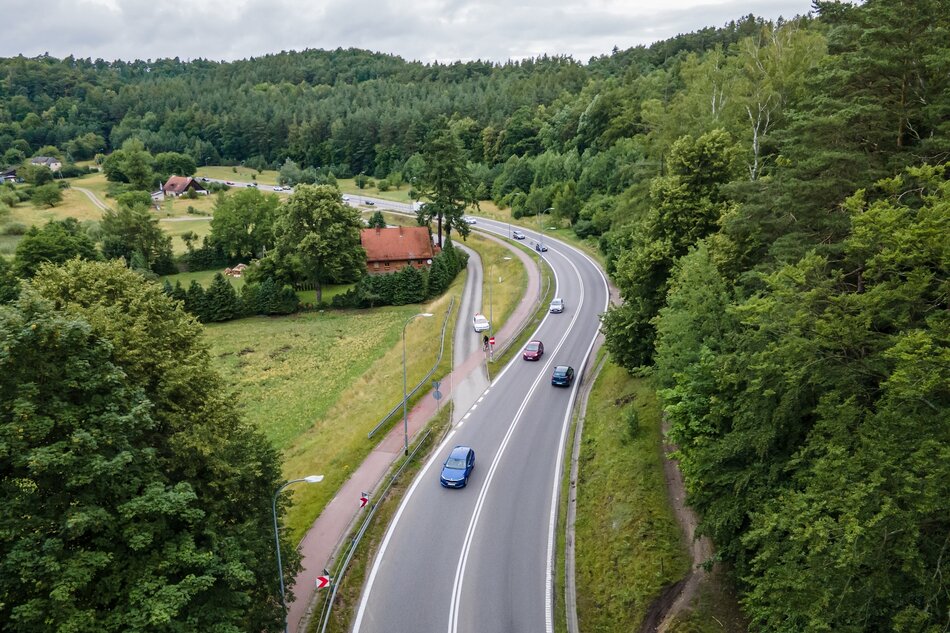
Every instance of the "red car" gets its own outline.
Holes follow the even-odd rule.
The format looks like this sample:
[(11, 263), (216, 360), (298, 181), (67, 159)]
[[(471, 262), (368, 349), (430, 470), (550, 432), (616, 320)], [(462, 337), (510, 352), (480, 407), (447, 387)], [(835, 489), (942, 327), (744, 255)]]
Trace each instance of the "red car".
[(539, 340), (535, 340), (530, 342), (524, 347), (523, 356), (524, 360), (539, 360), (544, 352), (544, 348), (543, 343)]

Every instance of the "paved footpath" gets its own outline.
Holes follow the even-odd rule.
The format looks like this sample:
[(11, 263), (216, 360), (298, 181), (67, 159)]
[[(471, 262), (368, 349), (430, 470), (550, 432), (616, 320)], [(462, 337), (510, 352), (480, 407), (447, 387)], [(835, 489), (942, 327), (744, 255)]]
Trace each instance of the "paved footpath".
[[(360, 513), (359, 499), (362, 492), (372, 492), (404, 451), (403, 425), (395, 425), (351, 475), (318, 517), (299, 545), (303, 567), (296, 578), (294, 588), (295, 600), (289, 604), (287, 623), (289, 631), (302, 633), (310, 618), (312, 609), (318, 608), (323, 602), (314, 600), (316, 578), (328, 567), (333, 555)], [(452, 396), (456, 404), (455, 422), (465, 413), (488, 385), (485, 368), (485, 352), (479, 351), (455, 356), (453, 371), (442, 379), (440, 389), (444, 398)], [(507, 321), (495, 334), (500, 346), (518, 334), (522, 326), (534, 314), (540, 293), (540, 280), (537, 274), (537, 259), (519, 248), (512, 247), (507, 241), (481, 234), (509, 247), (522, 262), (528, 272), (528, 282), (524, 296)], [(408, 413), (408, 431), (411, 441), (436, 413), (438, 404), (429, 391)], [(462, 311), (464, 302), (460, 310), (457, 330), (470, 327), (470, 311)], [(469, 274), (467, 284), (483, 277), (479, 274)], [(474, 256), (469, 265), (480, 269), (480, 263)]]

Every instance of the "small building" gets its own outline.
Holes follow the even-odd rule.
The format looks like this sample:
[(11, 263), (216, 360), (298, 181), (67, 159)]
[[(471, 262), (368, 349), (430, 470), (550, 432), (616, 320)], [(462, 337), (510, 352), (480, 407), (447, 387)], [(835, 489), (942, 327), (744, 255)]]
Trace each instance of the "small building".
[(199, 194), (207, 195), (208, 191), (195, 179), (191, 177), (187, 177), (171, 176), (163, 186), (161, 191), (164, 196), (176, 197), (185, 193), (189, 190), (193, 190)]
[(59, 158), (38, 156), (29, 160), (32, 165), (40, 165), (45, 166), (52, 171), (59, 171), (62, 166), (62, 162)]
[(15, 182), (17, 179), (17, 172), (16, 168), (12, 168), (5, 170), (0, 170), (0, 182)]
[(430, 238), (428, 228), (419, 226), (409, 227), (369, 228), (361, 230), (361, 243), (367, 255), (367, 270), (369, 274), (384, 274), (398, 271), (408, 265), (421, 269), (430, 266), (437, 251)]

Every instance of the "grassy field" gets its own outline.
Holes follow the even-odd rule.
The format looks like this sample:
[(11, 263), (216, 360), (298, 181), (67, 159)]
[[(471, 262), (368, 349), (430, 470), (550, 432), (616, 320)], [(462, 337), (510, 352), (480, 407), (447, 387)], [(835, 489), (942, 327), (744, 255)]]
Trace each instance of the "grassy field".
[[(337, 185), (342, 193), (353, 196), (357, 198), (362, 195), (369, 197), (405, 203), (410, 202), (409, 193), (411, 187), (407, 184), (402, 184), (399, 189), (391, 188), (388, 191), (382, 192), (375, 186), (368, 186), (361, 189), (357, 187), (353, 179), (337, 179)], [(379, 181), (373, 179), (374, 184)]]
[(261, 184), (272, 185), (277, 184), (277, 178), (278, 172), (273, 170), (265, 170), (259, 174), (257, 170), (241, 166), (204, 166), (198, 168), (195, 177), (204, 177), (228, 181), (241, 182), (257, 182)]
[(166, 218), (159, 221), (159, 225), (162, 230), (172, 237), (172, 248), (175, 255), (181, 255), (187, 252), (187, 248), (185, 243), (180, 236), (189, 231), (193, 232), (199, 236), (196, 247), (201, 245), (201, 238), (210, 235), (211, 231), (211, 225), (210, 218), (205, 219), (185, 220), (171, 220)]
[[(508, 249), (473, 231), (466, 241), (459, 243), (472, 247), (480, 253), (484, 274), (483, 278), (482, 301), (480, 312), (487, 316), (491, 315), (495, 323), (495, 330), (508, 319), (527, 288), (527, 272), (518, 259), (513, 256)], [(511, 259), (505, 260), (505, 256)]]
[[(682, 578), (688, 570), (689, 560), (667, 497), (661, 452), (660, 411), (654, 392), (646, 380), (631, 378), (625, 370), (607, 362), (592, 391), (584, 424), (577, 491), (576, 552), (578, 618), (582, 631), (636, 631), (653, 600), (665, 586)], [(628, 420), (633, 410), (639, 422), (637, 431), (632, 432)]]
[(300, 487), (294, 491), (294, 505), (286, 521), (294, 540), (299, 540), (323, 507), (373, 447), (365, 435), (402, 397), (402, 348), (400, 343), (403, 326), (411, 315), (425, 311), (434, 313), (437, 318), (415, 319), (407, 329), (407, 377), (412, 386), (421, 379), (437, 359), (441, 326), (451, 296), (460, 296), (464, 274), (460, 276), (447, 294), (431, 304), (383, 308), (370, 311), (332, 311), (300, 314), (281, 318), (254, 318), (207, 326), (206, 332), (219, 368), (237, 390), (237, 397), (249, 419), (256, 423), (283, 453), (285, 474), (289, 478), (320, 472), (328, 477), (321, 486)]

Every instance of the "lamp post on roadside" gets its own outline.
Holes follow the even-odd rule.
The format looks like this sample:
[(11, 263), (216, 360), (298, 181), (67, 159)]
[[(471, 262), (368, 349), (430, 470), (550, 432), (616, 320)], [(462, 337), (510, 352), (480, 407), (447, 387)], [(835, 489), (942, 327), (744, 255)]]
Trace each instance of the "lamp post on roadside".
[[(494, 329), (493, 312), (493, 296), (492, 290), (494, 282), (493, 279), (493, 269), (495, 262), (490, 263), (489, 286), (489, 335), (490, 339), (494, 337), (493, 327)], [(501, 258), (505, 261), (510, 261), (511, 257), (505, 257)], [(491, 346), (490, 349), (490, 355), (493, 356)]]
[(281, 601), (284, 611), (283, 617), (285, 633), (288, 631), (288, 627), (286, 617), (286, 607), (285, 590), (282, 567), (279, 538), (279, 530), (276, 505), (278, 496), (284, 489), (292, 484), (301, 482), (312, 483), (318, 483), (324, 479), (324, 475), (312, 475), (288, 481), (281, 486), (275, 491), (272, 504), (278, 571), (280, 585)]
[(407, 457), (409, 453), (408, 448), (408, 427), (407, 404), (406, 350), (406, 329), (411, 321), (418, 317), (432, 317), (433, 313), (419, 313), (411, 316), (404, 325), (402, 333), (402, 338), (403, 348), (402, 352), (403, 376), (403, 401), (404, 435), (404, 452)]

